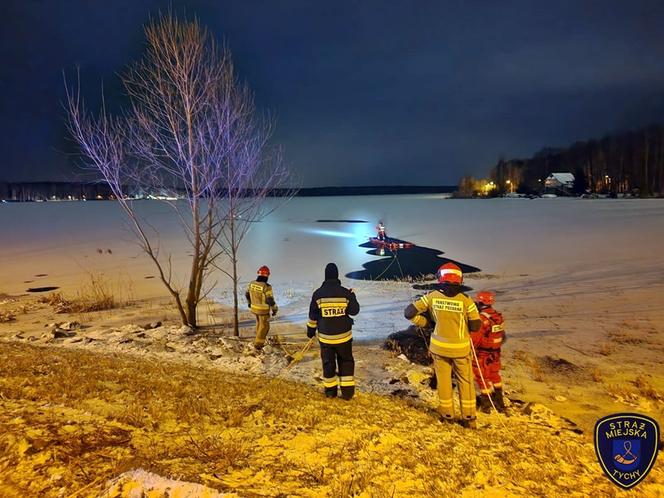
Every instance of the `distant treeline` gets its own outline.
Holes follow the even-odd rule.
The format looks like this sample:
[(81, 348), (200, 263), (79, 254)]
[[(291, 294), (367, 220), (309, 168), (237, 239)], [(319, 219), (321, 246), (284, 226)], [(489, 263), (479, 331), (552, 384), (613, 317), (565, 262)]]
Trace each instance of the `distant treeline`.
[[(65, 199), (80, 200), (101, 200), (114, 199), (111, 190), (105, 183), (65, 182), (22, 182), (18, 183), (0, 182), (0, 200), (21, 201), (61, 200)], [(363, 186), (359, 187), (323, 187), (301, 188), (294, 195), (303, 197), (312, 196), (386, 195), (411, 194), (444, 193), (450, 193), (456, 190), (456, 186)], [(180, 189), (172, 188), (155, 188), (154, 193), (135, 192), (131, 194), (136, 197), (172, 195), (184, 197), (184, 193)], [(292, 190), (286, 189), (276, 189), (269, 194), (274, 197), (292, 195)], [(252, 191), (247, 191), (245, 195), (251, 195)], [(129, 188), (124, 191), (133, 192)]]
[(664, 126), (657, 125), (645, 128), (641, 130), (606, 136), (599, 140), (591, 140), (576, 143), (567, 148), (558, 149), (548, 148), (542, 150), (529, 159), (500, 160), (491, 170), (490, 177), (498, 185), (499, 194), (509, 190), (510, 183), (518, 186), (517, 191), (525, 193), (541, 191), (544, 180), (551, 172), (568, 172), (575, 175), (574, 191), (579, 194), (588, 191), (595, 193), (631, 193), (643, 196), (659, 195), (664, 194)]
[(6, 182), (0, 182), (0, 200), (23, 201), (29, 201), (75, 199), (111, 199), (111, 189), (104, 183), (68, 182), (22, 182), (18, 183)]

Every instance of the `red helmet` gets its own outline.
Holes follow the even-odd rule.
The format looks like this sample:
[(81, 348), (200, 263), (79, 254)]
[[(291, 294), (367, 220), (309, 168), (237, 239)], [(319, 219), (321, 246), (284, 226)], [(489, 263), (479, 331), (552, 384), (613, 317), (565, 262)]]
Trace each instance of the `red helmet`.
[(264, 276), (268, 277), (270, 274), (270, 270), (267, 266), (263, 265), (258, 269), (257, 274), (260, 276)]
[(447, 263), (440, 266), (437, 272), (438, 280), (439, 283), (452, 283), (461, 284), (463, 279), (463, 275), (461, 270), (456, 264), (452, 263)]
[(495, 293), (491, 291), (484, 290), (477, 293), (475, 301), (485, 305), (490, 306), (494, 304), (495, 300)]

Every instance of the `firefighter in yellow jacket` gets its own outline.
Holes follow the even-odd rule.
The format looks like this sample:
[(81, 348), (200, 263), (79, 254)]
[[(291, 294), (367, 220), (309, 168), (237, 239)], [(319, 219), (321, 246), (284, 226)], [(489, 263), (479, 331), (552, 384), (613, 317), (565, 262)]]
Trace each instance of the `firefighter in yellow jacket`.
[(245, 294), (250, 309), (256, 318), (256, 335), (254, 343), (254, 347), (258, 350), (263, 348), (269, 329), (269, 316), (271, 311), (274, 317), (278, 311), (278, 307), (275, 302), (271, 286), (268, 282), (270, 271), (267, 266), (261, 266), (257, 272), (257, 278), (249, 284), (248, 288)]
[(461, 422), (465, 427), (476, 428), (476, 403), (471, 356), (470, 333), (480, 329), (481, 321), (477, 307), (471, 298), (461, 292), (462, 272), (458, 266), (449, 262), (437, 269), (439, 288), (423, 296), (407, 307), (404, 316), (420, 328), (429, 325), (427, 315), (436, 323), (430, 341), (429, 350), (433, 358), (440, 401), (439, 411), (444, 421), (454, 421), (454, 410), (452, 386), (452, 373), (456, 378), (459, 391)]

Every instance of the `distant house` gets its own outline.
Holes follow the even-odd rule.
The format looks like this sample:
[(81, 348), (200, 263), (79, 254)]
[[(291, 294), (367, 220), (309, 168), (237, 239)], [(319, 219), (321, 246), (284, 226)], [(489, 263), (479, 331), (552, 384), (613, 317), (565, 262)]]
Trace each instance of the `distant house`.
[(568, 190), (573, 188), (575, 180), (574, 174), (570, 173), (551, 173), (545, 180), (545, 187), (547, 188)]

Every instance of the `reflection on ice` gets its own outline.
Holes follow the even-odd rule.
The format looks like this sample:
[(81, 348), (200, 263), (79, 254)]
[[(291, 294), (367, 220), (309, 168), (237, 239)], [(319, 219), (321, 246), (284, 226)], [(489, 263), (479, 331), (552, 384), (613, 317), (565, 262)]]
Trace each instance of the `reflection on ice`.
[(331, 237), (354, 238), (356, 237), (356, 235), (349, 233), (337, 231), (316, 229), (310, 228), (301, 228), (300, 231), (311, 234), (316, 235)]

